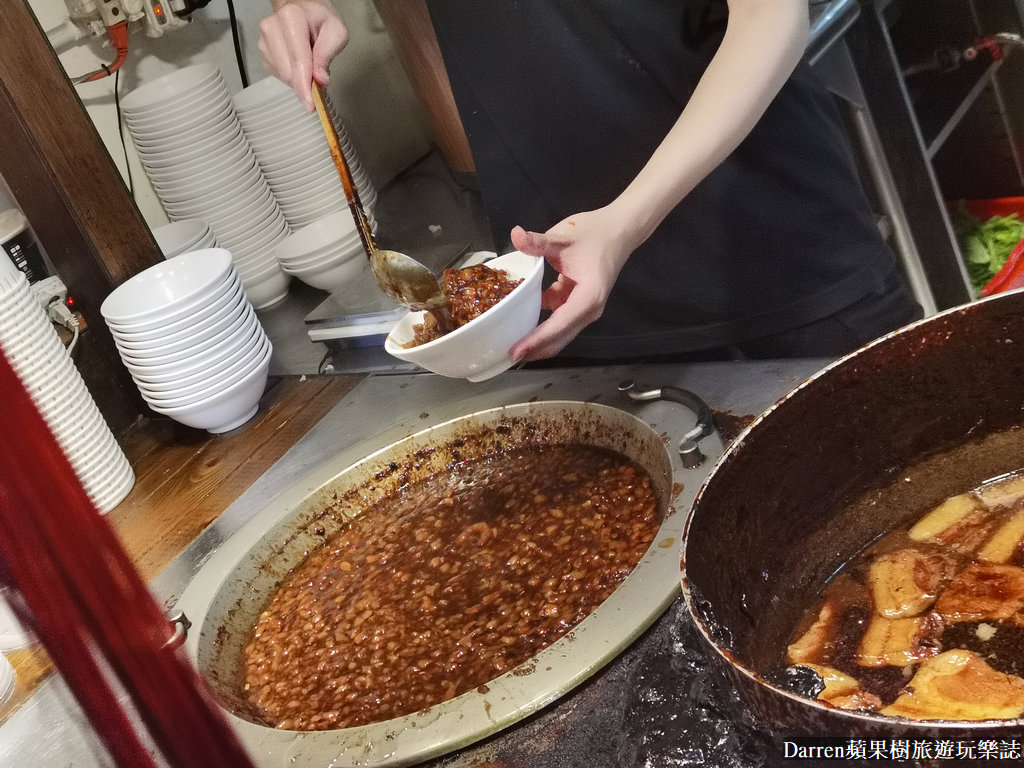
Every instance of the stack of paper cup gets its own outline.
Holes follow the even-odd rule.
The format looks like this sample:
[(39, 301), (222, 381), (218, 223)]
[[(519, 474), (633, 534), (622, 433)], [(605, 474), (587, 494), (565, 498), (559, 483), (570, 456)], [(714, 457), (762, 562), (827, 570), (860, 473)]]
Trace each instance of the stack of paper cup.
[(130, 465), (115, 439), (54, 328), (33, 293), (26, 277), (5, 255), (0, 254), (0, 347), (53, 433), (93, 503), (102, 513), (111, 510), (125, 497), (134, 485), (135, 477)]

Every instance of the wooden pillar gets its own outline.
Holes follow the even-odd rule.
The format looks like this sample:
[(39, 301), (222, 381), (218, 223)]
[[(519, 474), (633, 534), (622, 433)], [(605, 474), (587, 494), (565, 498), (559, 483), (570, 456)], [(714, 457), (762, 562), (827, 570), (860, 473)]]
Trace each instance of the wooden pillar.
[(414, 90), (425, 109), (446, 162), (452, 170), (471, 174), (475, 168), (466, 135), (458, 111), (425, 0), (375, 0), (375, 4), (409, 77)]
[(163, 257), (98, 134), (26, 1), (10, 0), (0, 15), (0, 79), (0, 172), (62, 280), (66, 283), (87, 323), (78, 355), (79, 368), (98, 406), (116, 435), (148, 411), (122, 362), (99, 312), (99, 305), (115, 286)]

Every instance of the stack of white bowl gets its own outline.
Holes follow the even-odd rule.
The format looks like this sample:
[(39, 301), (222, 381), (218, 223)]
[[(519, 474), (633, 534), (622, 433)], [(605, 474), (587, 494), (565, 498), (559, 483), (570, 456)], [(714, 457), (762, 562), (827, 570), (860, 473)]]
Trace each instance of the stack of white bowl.
[[(85, 385), (74, 363), (32, 291), (25, 275), (0, 250), (0, 347), (51, 430), (90, 499), (100, 512), (112, 510), (128, 493), (136, 482), (132, 469)], [(17, 439), (8, 433), (7, 439)]]
[(152, 233), (157, 244), (165, 258), (171, 258), (191, 251), (220, 247), (213, 230), (205, 220), (199, 219), (184, 219), (184, 220), (172, 222), (153, 229)]
[(272, 347), (247, 298), (229, 252), (224, 249), (208, 249), (189, 252), (144, 270), (117, 287), (101, 304), (101, 312), (112, 334), (121, 357), (147, 403), (155, 411), (190, 426), (218, 433), (239, 427), (255, 415), (268, 378)]
[[(289, 87), (276, 78), (268, 77), (244, 89), (234, 96), (235, 108), (245, 134), (289, 224), (294, 228), (302, 227), (326, 213), (347, 208), (347, 200), (318, 116), (307, 111)], [(377, 195), (330, 100), (325, 97), (325, 103), (336, 129), (339, 141), (361, 201), (373, 226), (375, 222), (373, 216)]]
[(351, 213), (346, 209), (326, 214), (300, 229), (296, 230), (278, 245), (276, 253), (279, 262), (285, 271), (312, 286), (335, 293), (356, 278), (361, 272), (369, 270), (369, 262), (362, 244)]
[(200, 218), (208, 222), (220, 245), (230, 250), (250, 301), (259, 309), (285, 298), (290, 280), (274, 259), (274, 246), (289, 233), (288, 224), (264, 176), (242, 130), (224, 80), (216, 66), (203, 64), (187, 67), (144, 84), (127, 95), (121, 102), (125, 121), (153, 187), (171, 221)]

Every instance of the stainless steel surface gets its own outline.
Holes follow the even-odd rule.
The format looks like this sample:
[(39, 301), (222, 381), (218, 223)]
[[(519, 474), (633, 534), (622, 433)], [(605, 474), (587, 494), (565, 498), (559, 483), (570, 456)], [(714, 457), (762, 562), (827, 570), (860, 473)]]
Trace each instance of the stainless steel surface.
[[(677, 386), (699, 393), (713, 411), (738, 416), (755, 416), (824, 365), (822, 360), (791, 360), (787, 361), (753, 361), (683, 365), (510, 371), (492, 380), (476, 384), (424, 374), (369, 377), (340, 402), (332, 411), (216, 520), (150, 586), (158, 599), (172, 603), (206, 560), (234, 533), (280, 494), (342, 451), (364, 456), (431, 424), (490, 407), (534, 400), (570, 399), (613, 404), (647, 421), (656, 420), (660, 409), (677, 407), (670, 403), (638, 404), (623, 402), (616, 383), (632, 377), (646, 386)], [(0, 765), (30, 765), (36, 768), (89, 768), (110, 764), (59, 676), (46, 681), (36, 695), (0, 728)], [(533, 724), (558, 721), (565, 713), (558, 703), (538, 715)], [(499, 739), (517, 739), (517, 728), (512, 728)], [(581, 754), (579, 765), (599, 764)], [(617, 661), (608, 666), (612, 679)]]
[(855, 132), (859, 140), (878, 197), (891, 226), (896, 253), (913, 295), (922, 308), (924, 316), (931, 316), (938, 311), (937, 303), (929, 282), (923, 262), (907, 218), (907, 213), (900, 198), (871, 113), (865, 108), (851, 103), (849, 110)]
[(701, 451), (698, 445), (700, 440), (711, 435), (715, 430), (714, 420), (710, 409), (699, 396), (686, 390), (671, 386), (645, 391), (639, 389), (634, 380), (630, 379), (619, 384), (618, 389), (635, 402), (649, 402), (662, 399), (680, 404), (690, 409), (696, 417), (696, 424), (679, 439), (678, 452), (685, 469), (694, 469), (700, 466), (707, 458)]

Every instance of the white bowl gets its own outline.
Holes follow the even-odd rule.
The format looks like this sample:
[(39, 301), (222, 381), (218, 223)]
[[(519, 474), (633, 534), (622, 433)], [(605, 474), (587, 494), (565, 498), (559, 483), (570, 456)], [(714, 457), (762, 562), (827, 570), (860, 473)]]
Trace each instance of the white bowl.
[(297, 268), (312, 267), (345, 261), (357, 255), (367, 258), (358, 233), (353, 233), (335, 243), (301, 255), (287, 257), (277, 251), (276, 256), (283, 266)]
[(144, 159), (143, 164), (147, 173), (153, 181), (165, 184), (186, 183), (202, 175), (223, 171), (227, 167), (256, 158), (249, 146), (235, 137), (234, 141), (229, 143), (227, 147), (208, 152), (203, 151), (187, 160), (182, 160), (172, 155), (166, 159)]
[(140, 343), (144, 345), (148, 342), (154, 341), (159, 342), (164, 339), (178, 338), (189, 333), (195, 328), (202, 328), (209, 324), (217, 323), (224, 313), (229, 312), (241, 301), (245, 301), (243, 288), (237, 276), (226, 282), (226, 291), (179, 320), (172, 322), (165, 322), (150, 330), (124, 330), (117, 328), (110, 328), (116, 342)]
[[(152, 399), (159, 401), (197, 392), (218, 382), (222, 383), (243, 367), (250, 368), (263, 357), (270, 342), (269, 338), (262, 334), (257, 334), (250, 345), (233, 357), (190, 376), (179, 376), (167, 381), (152, 383), (133, 376), (139, 390), (147, 400)], [(169, 404), (157, 402), (158, 406)]]
[(356, 229), (354, 219), (348, 210), (332, 212), (295, 231), (277, 246), (277, 255), (280, 260), (287, 261), (298, 259), (339, 242), (346, 242), (348, 238)]
[(232, 110), (229, 102), (218, 109), (210, 112), (197, 112), (192, 117), (179, 123), (143, 130), (135, 129), (131, 130), (132, 138), (137, 147), (149, 149), (178, 149), (190, 146), (209, 137), (233, 128), (238, 122), (237, 117)]
[(116, 344), (123, 362), (129, 362), (137, 366), (159, 366), (185, 360), (194, 359), (197, 355), (218, 350), (235, 342), (238, 335), (248, 338), (251, 333), (253, 323), (257, 322), (250, 306), (246, 303), (244, 312), (231, 317), (229, 321), (197, 333), (194, 337), (142, 349), (126, 347), (122, 344)]
[(171, 255), (178, 255), (187, 251), (210, 235), (211, 231), (207, 221), (200, 219), (187, 219), (158, 226), (152, 230), (153, 237), (165, 258)]
[(168, 352), (181, 345), (198, 344), (213, 337), (224, 328), (235, 324), (237, 320), (247, 315), (252, 310), (244, 295), (244, 289), (239, 285), (238, 290), (229, 294), (230, 302), (217, 307), (215, 311), (208, 316), (187, 323), (186, 327), (172, 333), (162, 333), (145, 338), (136, 338), (125, 336), (114, 336), (115, 344), (121, 352), (134, 356), (156, 354)]
[(264, 178), (257, 168), (245, 170), (241, 178), (222, 188), (215, 188), (189, 198), (174, 200), (166, 199), (157, 191), (169, 216), (177, 218), (193, 217), (202, 214), (210, 223), (219, 236), (220, 231), (218, 226), (231, 219), (240, 212), (267, 204), (272, 193)]
[(393, 356), (444, 376), (479, 381), (494, 377), (514, 364), (508, 353), (514, 344), (537, 325), (541, 307), (541, 286), (544, 260), (518, 252), (512, 252), (486, 262), (488, 266), (505, 270), (512, 279), (524, 279), (507, 297), (475, 319), (441, 338), (409, 349), (400, 346), (414, 339), (413, 325), (422, 322), (424, 312), (411, 312), (400, 320), (385, 339), (385, 350)]
[(240, 91), (233, 98), (236, 108), (241, 112), (252, 112), (259, 114), (266, 103), (287, 99), (299, 104), (298, 99), (292, 94), (292, 90), (284, 83), (276, 77), (270, 76), (253, 83)]
[(121, 108), (127, 112), (140, 112), (150, 108), (156, 108), (177, 96), (192, 93), (214, 82), (223, 82), (217, 66), (205, 63), (182, 68), (143, 84), (126, 95), (121, 102)]
[(185, 127), (208, 116), (218, 114), (231, 105), (221, 84), (215, 81), (189, 95), (187, 100), (175, 102), (164, 102), (150, 113), (124, 113), (125, 120), (132, 134), (144, 135), (170, 126)]
[(231, 277), (233, 270), (231, 255), (226, 249), (206, 249), (183, 255), (175, 259), (156, 264), (131, 277), (112, 291), (101, 304), (101, 315), (109, 322), (128, 327), (124, 331), (154, 321), (166, 321), (182, 309), (215, 297), (223, 283)]
[(313, 287), (330, 292), (337, 292), (358, 278), (361, 273), (370, 269), (368, 259), (355, 257), (346, 261), (322, 267), (303, 269), (294, 269), (283, 267), (285, 272), (298, 278), (303, 282)]
[(228, 431), (239, 427), (251, 419), (258, 410), (259, 402), (266, 388), (272, 351), (271, 346), (258, 366), (246, 377), (232, 386), (204, 400), (177, 408), (167, 408), (150, 404), (150, 408), (156, 412), (168, 416), (181, 423), (216, 434)]
[(230, 131), (224, 131), (187, 149), (173, 150), (158, 150), (148, 151), (140, 148), (138, 152), (142, 164), (148, 172), (154, 172), (158, 175), (161, 169), (185, 168), (194, 162), (232, 151), (239, 151), (239, 147), (251, 151), (239, 125)]
[(207, 380), (164, 389), (160, 388), (138, 386), (146, 402), (163, 408), (182, 407), (206, 399), (242, 380), (258, 366), (266, 353), (265, 347), (270, 341), (266, 340), (263, 344), (259, 345), (244, 356), (239, 356), (215, 376), (209, 376)]
[(243, 283), (247, 295), (254, 308), (258, 310), (267, 308), (276, 304), (287, 296), (292, 277), (278, 268), (266, 276)]
[(253, 337), (262, 334), (262, 329), (257, 320), (254, 319), (246, 323), (226, 340), (214, 347), (196, 351), (192, 354), (159, 363), (147, 361), (138, 363), (121, 355), (122, 362), (132, 375), (141, 377), (167, 375), (172, 377), (176, 375), (189, 375), (201, 367), (212, 367), (237, 356), (251, 344)]
[(253, 158), (244, 157), (237, 161), (223, 166), (213, 171), (194, 173), (190, 178), (165, 182), (153, 179), (152, 184), (154, 189), (162, 199), (172, 203), (190, 202), (195, 206), (205, 205), (208, 201), (243, 191), (256, 179), (262, 178), (262, 173)]
[(140, 389), (158, 392), (166, 392), (177, 386), (189, 386), (197, 383), (206, 378), (216, 376), (232, 366), (237, 359), (248, 357), (268, 343), (269, 339), (261, 327), (254, 330), (248, 341), (234, 353), (217, 362), (200, 361), (171, 368), (165, 372), (154, 372), (150, 369), (141, 368), (139, 373), (132, 372), (131, 376)]

